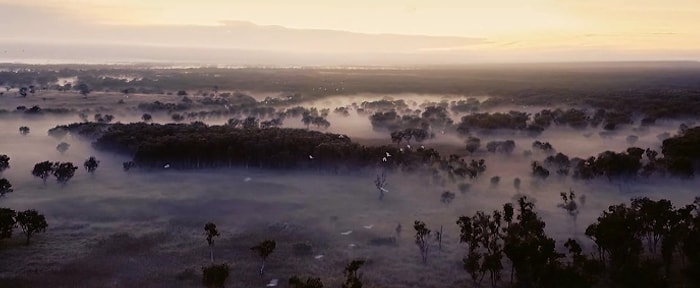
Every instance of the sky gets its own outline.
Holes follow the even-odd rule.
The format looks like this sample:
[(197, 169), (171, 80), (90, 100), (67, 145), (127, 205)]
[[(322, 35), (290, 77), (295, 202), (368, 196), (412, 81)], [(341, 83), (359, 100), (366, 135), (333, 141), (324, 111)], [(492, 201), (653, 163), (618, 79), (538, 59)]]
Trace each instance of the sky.
[[(205, 31), (239, 30), (245, 25), (259, 29), (249, 33), (268, 36), (268, 41), (259, 42), (260, 36), (242, 45), (231, 38), (230, 43), (222, 40), (212, 41), (215, 48), (278, 50), (282, 52), (309, 53), (336, 51), (351, 53), (404, 53), (469, 55), (468, 59), (509, 59), (515, 61), (539, 60), (545, 61), (606, 60), (699, 60), (700, 40), (700, 1), (690, 0), (423, 0), (294, 0), (30, 0), (0, 0), (0, 19), (10, 19), (0, 35), (0, 41), (36, 41), (91, 44), (174, 45), (176, 41), (184, 46), (207, 46), (208, 40), (184, 42), (179, 36), (200, 40), (196, 34)], [(300, 38), (301, 42), (316, 44), (323, 42), (323, 37), (313, 39), (312, 30), (329, 30), (371, 34), (390, 34), (436, 36), (442, 37), (422, 38), (381, 39), (389, 46), (364, 46), (360, 43), (377, 41), (377, 37), (354, 42), (358, 49), (349, 49), (345, 42), (337, 47), (327, 44), (321, 45), (323, 49), (273, 40), (282, 33), (309, 36)], [(411, 42), (410, 49), (395, 49), (406, 41)], [(128, 37), (133, 34), (143, 36), (135, 40)]]

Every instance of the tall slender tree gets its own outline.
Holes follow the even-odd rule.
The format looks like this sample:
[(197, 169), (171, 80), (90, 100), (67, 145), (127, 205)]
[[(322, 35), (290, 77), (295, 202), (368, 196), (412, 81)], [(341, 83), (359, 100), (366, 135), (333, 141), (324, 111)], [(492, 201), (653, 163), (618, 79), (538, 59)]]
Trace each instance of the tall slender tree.
[(219, 233), (215, 224), (211, 222), (205, 224), (204, 228), (207, 242), (210, 249), (210, 259), (213, 264), (214, 261), (213, 251), (214, 241), (214, 237), (218, 237)]

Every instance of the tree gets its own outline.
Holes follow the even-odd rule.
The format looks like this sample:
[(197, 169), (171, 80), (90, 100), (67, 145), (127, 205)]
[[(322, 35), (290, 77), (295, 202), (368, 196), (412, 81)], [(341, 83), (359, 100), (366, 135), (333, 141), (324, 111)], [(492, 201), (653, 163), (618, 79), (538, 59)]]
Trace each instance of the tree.
[(546, 179), (550, 174), (549, 170), (547, 169), (538, 162), (537, 161), (533, 161), (531, 165), (532, 171), (533, 176), (535, 176), (542, 179)]
[(176, 122), (180, 122), (184, 120), (185, 118), (184, 116), (178, 113), (175, 113), (171, 115), (172, 120)]
[(79, 168), (75, 166), (70, 162), (66, 162), (62, 163), (56, 163), (54, 164), (53, 173), (59, 183), (65, 184), (74, 176), (75, 172), (75, 171)]
[(10, 163), (9, 165), (10, 157), (8, 156), (3, 154), (1, 155), (0, 156), (0, 173), (9, 168), (10, 168)]
[(229, 275), (229, 266), (226, 264), (215, 265), (213, 264), (209, 266), (202, 268), (203, 276), (202, 280), (204, 286), (209, 287), (224, 287), (225, 282)]
[(30, 128), (26, 126), (21, 126), (20, 128), (19, 126), (19, 131), (21, 135), (25, 136), (29, 134), (30, 132)]
[(213, 251), (214, 241), (213, 237), (218, 237), (219, 233), (215, 224), (211, 222), (209, 222), (205, 224), (204, 228), (207, 242), (210, 249), (210, 259), (213, 264), (214, 261)]
[(365, 260), (354, 260), (346, 266), (344, 272), (345, 276), (345, 280), (341, 287), (344, 288), (362, 288), (363, 286), (361, 279), (361, 275), (358, 275), (358, 270), (365, 264)]
[(428, 240), (431, 232), (426, 226), (424, 222), (416, 220), (414, 223), (414, 228), (416, 231), (416, 238), (415, 243), (419, 248), (421, 255), (423, 264), (427, 264), (427, 259), (429, 248), (429, 244)]
[(78, 92), (86, 98), (87, 98), (88, 94), (92, 91), (86, 83), (81, 83), (77, 86)]
[(124, 171), (128, 171), (136, 166), (136, 165), (134, 161), (125, 161), (127, 162), (123, 162), (123, 169)]
[(48, 225), (45, 219), (44, 215), (39, 214), (36, 210), (25, 210), (27, 211), (18, 212), (15, 219), (17, 223), (22, 230), (26, 236), (26, 245), (29, 245), (31, 237), (36, 233), (41, 233), (45, 231)]
[(449, 191), (444, 191), (441, 195), (441, 202), (447, 204), (451, 203), (455, 198), (456, 194)]
[(53, 163), (49, 161), (46, 161), (35, 164), (35, 165), (32, 171), (32, 175), (40, 178), (46, 183), (47, 178), (51, 175), (54, 169), (54, 163)]
[(0, 240), (4, 239), (11, 238), (13, 230), (16, 226), (16, 219), (15, 221), (16, 213), (14, 210), (7, 208), (0, 208)]
[(151, 114), (147, 113), (144, 113), (141, 118), (144, 122), (148, 122), (152, 121), (152, 118)]
[[(518, 214), (515, 222), (511, 222), (507, 221), (503, 250), (505, 254), (510, 260), (517, 280), (516, 287), (561, 287), (561, 284), (553, 283), (546, 284), (552, 281), (552, 270), (559, 266), (559, 259), (564, 256), (556, 252), (554, 240), (546, 235), (544, 231), (545, 224), (534, 211), (534, 204), (526, 199), (528, 198), (524, 196), (518, 199)], [(511, 211), (506, 211), (505, 220), (512, 219)]]
[(383, 200), (384, 196), (384, 194), (389, 191), (386, 188), (387, 185), (386, 172), (383, 171), (382, 173), (377, 175), (375, 180), (374, 183), (379, 192), (379, 201)]
[(569, 193), (563, 192), (559, 193), (563, 202), (557, 205), (557, 207), (561, 208), (567, 211), (567, 212), (572, 219), (575, 227), (576, 223), (577, 216), (579, 212), (578, 204), (576, 201), (576, 197), (574, 191), (570, 189)]
[(3, 178), (1, 179), (0, 180), (0, 197), (6, 196), (5, 195), (5, 194), (10, 193), (14, 191), (11, 184), (7, 179)]
[(458, 219), (457, 224), (460, 228), (460, 242), (467, 244), (468, 251), (467, 256), (463, 258), (463, 267), (471, 276), (473, 281), (479, 286), (487, 272), (490, 274), (490, 282), (492, 287), (495, 287), (500, 280), (501, 276), (503, 252), (503, 237), (501, 233), (501, 226), (504, 213), (495, 210), (491, 216), (482, 211), (478, 211), (474, 216), (470, 217), (462, 216)]
[(62, 154), (66, 152), (69, 148), (70, 146), (71, 145), (65, 142), (62, 142), (56, 146), (56, 150), (60, 152)]
[(256, 252), (261, 259), (261, 267), (259, 273), (260, 277), (264, 274), (264, 270), (266, 262), (266, 260), (276, 247), (276, 242), (273, 240), (266, 240), (262, 242), (255, 246), (250, 248), (252, 250)]
[(500, 182), (500, 176), (493, 176), (490, 180), (490, 184), (493, 186), (495, 186), (499, 184)]
[(19, 93), (22, 97), (26, 97), (27, 95), (28, 88), (26, 87), (22, 87), (19, 89)]
[(467, 140), (466, 143), (466, 149), (469, 153), (473, 153), (479, 149), (481, 145), (481, 141), (480, 138), (470, 136)]
[(296, 276), (291, 277), (288, 282), (290, 288), (322, 288), (324, 287), (322, 282), (320, 278), (314, 278), (308, 277), (305, 282)]
[(84, 169), (90, 173), (94, 173), (99, 165), (100, 161), (98, 160), (93, 156), (92, 156), (84, 162)]

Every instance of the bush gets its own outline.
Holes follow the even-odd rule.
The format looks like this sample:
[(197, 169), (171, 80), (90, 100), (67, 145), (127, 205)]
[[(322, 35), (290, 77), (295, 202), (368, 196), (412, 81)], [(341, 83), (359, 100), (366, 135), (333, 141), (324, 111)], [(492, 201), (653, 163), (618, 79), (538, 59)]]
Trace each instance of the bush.
[(203, 273), (203, 284), (207, 287), (224, 287), (225, 282), (229, 275), (229, 266), (226, 264), (221, 264), (217, 265), (213, 265), (206, 267), (202, 267)]

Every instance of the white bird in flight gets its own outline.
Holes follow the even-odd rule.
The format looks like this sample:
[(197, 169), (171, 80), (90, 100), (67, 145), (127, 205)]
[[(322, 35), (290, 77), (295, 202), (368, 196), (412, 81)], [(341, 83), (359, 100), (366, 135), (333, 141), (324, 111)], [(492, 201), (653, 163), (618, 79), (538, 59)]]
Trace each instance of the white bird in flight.
[(341, 232), (341, 235), (346, 236), (352, 234), (353, 231), (351, 230), (349, 230), (345, 232)]
[(164, 169), (166, 169), (170, 168), (170, 164), (165, 164), (164, 167)]
[(372, 224), (363, 226), (365, 229), (371, 229), (375, 226)]
[(309, 155), (309, 159), (313, 160), (315, 158), (311, 155)]
[(391, 154), (388, 152), (384, 152), (386, 153), (386, 157), (391, 157)]
[(388, 193), (389, 191), (383, 187), (380, 187), (380, 190), (385, 193)]
[(387, 162), (387, 158), (385, 157), (383, 157), (382, 160), (383, 162)]

